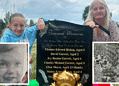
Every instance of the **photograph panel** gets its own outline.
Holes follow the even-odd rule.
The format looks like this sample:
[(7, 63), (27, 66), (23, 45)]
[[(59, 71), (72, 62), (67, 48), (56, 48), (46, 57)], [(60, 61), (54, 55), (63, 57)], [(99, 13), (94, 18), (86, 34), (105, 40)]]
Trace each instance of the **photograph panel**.
[[(29, 58), (28, 57), (28, 44), (26, 43), (0, 43), (0, 84), (3, 85), (28, 85), (29, 78), (28, 63)], [(27, 79), (25, 83), (23, 83), (24, 78), (26, 78)]]
[(114, 84), (115, 83), (119, 83), (119, 75), (118, 77), (119, 73), (118, 75), (119, 71), (119, 57), (118, 59), (119, 53), (119, 42), (93, 42), (93, 83), (110, 83)]

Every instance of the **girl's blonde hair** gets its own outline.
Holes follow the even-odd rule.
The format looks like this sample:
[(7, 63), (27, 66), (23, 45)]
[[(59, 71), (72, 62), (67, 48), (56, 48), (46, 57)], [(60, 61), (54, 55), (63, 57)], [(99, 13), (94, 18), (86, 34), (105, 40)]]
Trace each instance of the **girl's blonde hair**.
[(90, 6), (88, 15), (85, 21), (86, 22), (90, 21), (94, 21), (94, 18), (92, 14), (94, 5), (98, 2), (102, 3), (104, 5), (106, 12), (105, 17), (104, 26), (103, 27), (108, 30), (109, 26), (109, 21), (111, 17), (110, 18), (110, 13), (106, 3), (104, 0), (94, 0), (91, 4)]

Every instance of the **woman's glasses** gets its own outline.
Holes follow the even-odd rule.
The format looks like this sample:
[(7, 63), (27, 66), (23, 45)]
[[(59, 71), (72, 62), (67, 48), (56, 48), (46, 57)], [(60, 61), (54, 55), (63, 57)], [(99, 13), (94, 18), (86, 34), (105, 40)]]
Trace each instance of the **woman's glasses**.
[(105, 9), (102, 5), (101, 7), (97, 7), (93, 8), (93, 11), (97, 11), (99, 9), (100, 10), (104, 10)]

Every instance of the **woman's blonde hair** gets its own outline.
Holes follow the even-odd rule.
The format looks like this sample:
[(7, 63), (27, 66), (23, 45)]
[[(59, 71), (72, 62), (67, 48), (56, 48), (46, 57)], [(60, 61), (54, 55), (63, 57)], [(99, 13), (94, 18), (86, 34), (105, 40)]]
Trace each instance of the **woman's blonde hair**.
[(90, 6), (88, 15), (85, 21), (86, 22), (90, 21), (94, 21), (94, 17), (93, 17), (92, 13), (94, 5), (98, 2), (102, 3), (104, 5), (106, 12), (105, 17), (104, 26), (103, 27), (108, 30), (109, 26), (109, 21), (111, 17), (110, 18), (110, 13), (106, 3), (104, 0), (94, 0), (91, 4)]

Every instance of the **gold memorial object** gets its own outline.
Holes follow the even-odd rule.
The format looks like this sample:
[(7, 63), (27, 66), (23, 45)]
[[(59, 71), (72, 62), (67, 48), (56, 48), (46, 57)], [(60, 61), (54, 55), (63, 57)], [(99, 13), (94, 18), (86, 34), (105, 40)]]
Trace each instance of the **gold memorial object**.
[(75, 83), (80, 79), (80, 75), (76, 73), (72, 73), (68, 72), (65, 70), (63, 72), (59, 73), (54, 73), (53, 76), (53, 80), (56, 81), (49, 86), (82, 86), (81, 83)]

